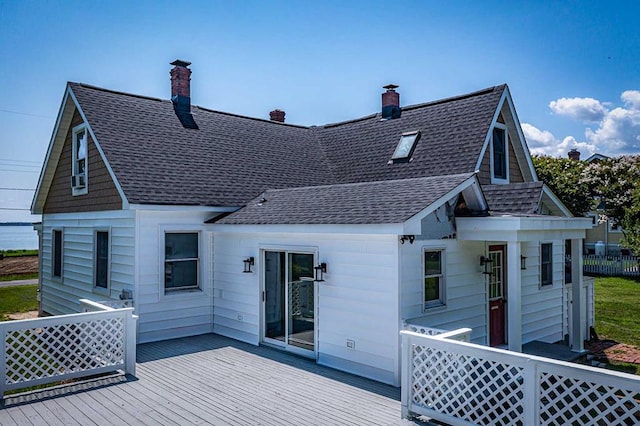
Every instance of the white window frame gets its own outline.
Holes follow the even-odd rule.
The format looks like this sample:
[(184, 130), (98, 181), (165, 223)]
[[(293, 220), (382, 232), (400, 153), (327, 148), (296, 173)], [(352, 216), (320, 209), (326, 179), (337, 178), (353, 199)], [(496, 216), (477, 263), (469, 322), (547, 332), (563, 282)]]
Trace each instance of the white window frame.
[[(92, 266), (93, 274), (92, 286), (95, 293), (106, 294), (110, 294), (111, 286), (112, 258), (112, 236), (111, 227), (107, 227), (103, 228), (95, 228), (93, 234), (93, 262)], [(106, 287), (97, 286), (97, 272), (98, 250), (97, 238), (99, 232), (106, 232), (108, 236), (107, 276), (107, 283)]]
[(86, 151), (84, 161), (84, 186), (72, 186), (72, 195), (74, 196), (83, 195), (88, 193), (88, 176), (89, 142), (89, 135), (87, 127), (84, 123), (76, 126), (72, 129), (72, 163), (71, 172), (72, 176), (79, 176), (78, 169), (77, 146), (79, 142), (78, 137), (79, 134), (84, 133), (86, 144)]
[[(55, 281), (62, 282), (64, 275), (64, 228), (53, 228), (51, 231), (51, 279)], [(60, 275), (58, 276), (55, 275), (55, 259), (56, 255), (55, 244), (55, 232), (60, 232)]]
[[(434, 308), (442, 307), (446, 307), (446, 247), (423, 247), (421, 251), (421, 257), (422, 269), (421, 282), (423, 310), (423, 314)], [(427, 275), (426, 270), (425, 254), (428, 252), (440, 252), (440, 263), (441, 269), (440, 274)], [(426, 299), (425, 282), (425, 278), (440, 277), (439, 288), (439, 299), (427, 301)]]
[[(540, 273), (539, 288), (542, 289), (552, 288), (554, 285), (554, 246), (553, 242), (547, 242), (541, 241), (539, 248), (539, 256)], [(551, 274), (550, 282), (547, 283), (543, 282), (543, 249), (542, 249), (544, 245), (549, 245), (551, 248), (549, 266), (550, 264), (550, 276)]]
[[(501, 123), (495, 123), (493, 127), (490, 130), (491, 134), (490, 143), (490, 168), (491, 184), (507, 184), (510, 182), (509, 177), (510, 173), (509, 156), (509, 136), (507, 126)], [(495, 177), (494, 152), (494, 143), (493, 134), (495, 127), (504, 131), (505, 141), (505, 166), (506, 178), (501, 178)]]
[(609, 233), (615, 233), (620, 234), (623, 232), (622, 225), (619, 223), (618, 223), (616, 228), (612, 227), (614, 226), (614, 224), (613, 220), (609, 219), (607, 222), (608, 229)]
[[(161, 239), (160, 237), (159, 254), (160, 259), (159, 266), (160, 275), (158, 282), (159, 282), (160, 294), (166, 296), (196, 292), (203, 292), (203, 274), (202, 261), (205, 254), (203, 238), (203, 233), (201, 229), (197, 229), (166, 227), (161, 227), (160, 231)], [(196, 286), (182, 287), (170, 289), (166, 289), (165, 274), (165, 266), (167, 261), (165, 257), (166, 234), (197, 234), (198, 238), (198, 256), (196, 259), (196, 276), (197, 282)]]

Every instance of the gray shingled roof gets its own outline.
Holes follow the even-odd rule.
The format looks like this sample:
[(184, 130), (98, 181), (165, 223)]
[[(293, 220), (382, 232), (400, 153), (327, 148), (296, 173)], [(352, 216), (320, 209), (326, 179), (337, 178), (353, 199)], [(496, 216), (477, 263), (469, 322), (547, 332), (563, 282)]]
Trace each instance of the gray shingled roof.
[(484, 185), (482, 189), (490, 211), (503, 213), (524, 214), (535, 214), (539, 213), (539, 208), (543, 187), (543, 182), (527, 182), (525, 183), (514, 183), (506, 185)]
[[(186, 129), (181, 126), (170, 101), (121, 93), (76, 83), (69, 83), (129, 202), (141, 204), (228, 206), (241, 206), (264, 190), (335, 184), (403, 179), (473, 172), (499, 100), (506, 86), (498, 86), (463, 96), (404, 108), (400, 119), (381, 121), (379, 114), (348, 122), (318, 127), (295, 126), (192, 107), (192, 111), (199, 130)], [(423, 133), (410, 163), (388, 164), (402, 133), (418, 129)]]
[(239, 206), (266, 189), (328, 184), (333, 182), (313, 132), (307, 128), (276, 123), (207, 110), (196, 107), (191, 108), (200, 130), (184, 129), (173, 110), (172, 102), (114, 92), (79, 84), (69, 83), (130, 203), (225, 206)]
[[(375, 181), (474, 172), (486, 136), (506, 85), (501, 85), (466, 95), (414, 106), (403, 107), (401, 118), (382, 121), (379, 114), (358, 120), (324, 127), (320, 129), (320, 139), (331, 170), (337, 181), (345, 183), (350, 182)], [(408, 163), (388, 164), (403, 132), (421, 130), (421, 136), (413, 154), (413, 160)]]
[(379, 224), (402, 223), (433, 203), (464, 182), (473, 178), (473, 173), (456, 175), (346, 184), (275, 190), (270, 190), (249, 202), (246, 206), (216, 222), (222, 224)]

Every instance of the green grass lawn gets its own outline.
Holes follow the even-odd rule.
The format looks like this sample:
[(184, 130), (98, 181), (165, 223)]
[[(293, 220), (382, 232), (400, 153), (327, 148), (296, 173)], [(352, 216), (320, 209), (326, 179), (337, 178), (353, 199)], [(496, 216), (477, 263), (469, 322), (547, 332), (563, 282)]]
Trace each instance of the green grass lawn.
[(38, 250), (34, 249), (28, 250), (19, 249), (21, 250), (0, 250), (0, 254), (2, 254), (6, 257), (32, 256), (37, 256), (38, 254)]
[(8, 320), (7, 319), (6, 315), (11, 313), (32, 311), (38, 309), (37, 294), (37, 285), (25, 285), (23, 286), (16, 286), (0, 288), (0, 321)]
[(636, 279), (611, 277), (600, 277), (595, 280), (595, 329), (601, 339), (608, 339), (623, 343), (640, 347), (640, 280)]

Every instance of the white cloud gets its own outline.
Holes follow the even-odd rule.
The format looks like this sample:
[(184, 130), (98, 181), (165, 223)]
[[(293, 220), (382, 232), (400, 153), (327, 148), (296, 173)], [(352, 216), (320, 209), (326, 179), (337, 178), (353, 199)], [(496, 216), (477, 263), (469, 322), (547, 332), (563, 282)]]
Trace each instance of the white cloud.
[(606, 108), (602, 103), (595, 99), (591, 98), (563, 98), (550, 102), (549, 106), (553, 112), (559, 115), (564, 115), (583, 122), (597, 122), (601, 120), (607, 112)]
[(545, 130), (541, 130), (528, 123), (522, 123), (521, 126), (529, 148), (533, 154), (548, 155), (556, 157), (566, 157), (567, 153), (572, 149), (578, 149), (581, 153), (583, 159), (596, 152), (596, 147), (592, 144), (585, 142), (579, 142), (574, 137), (570, 136), (565, 137), (562, 141), (558, 140), (551, 132)]
[(549, 106), (554, 113), (566, 116), (586, 122), (593, 122), (597, 125), (585, 129), (585, 141), (579, 141), (573, 136), (567, 136), (561, 141), (548, 131), (540, 130), (529, 124), (522, 124), (523, 130), (532, 152), (556, 156), (564, 156), (570, 149), (575, 148), (581, 151), (583, 155), (589, 155), (596, 152), (604, 155), (611, 156), (626, 154), (640, 154), (640, 90), (626, 90), (620, 96), (623, 106), (610, 109), (611, 105), (592, 98), (563, 98), (550, 102)]

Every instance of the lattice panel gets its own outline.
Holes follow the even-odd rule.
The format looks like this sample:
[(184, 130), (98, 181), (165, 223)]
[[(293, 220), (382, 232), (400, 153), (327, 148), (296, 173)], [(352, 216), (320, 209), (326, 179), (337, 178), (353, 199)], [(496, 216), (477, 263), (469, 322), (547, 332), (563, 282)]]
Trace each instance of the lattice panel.
[(405, 326), (405, 330), (406, 330), (426, 335), (434, 336), (445, 332), (445, 330), (438, 329), (429, 327), (410, 324), (406, 324)]
[(481, 425), (519, 425), (523, 416), (523, 369), (496, 362), (416, 345), (413, 349), (412, 399), (415, 404)]
[(31, 328), (7, 332), (4, 344), (6, 351), (6, 384), (10, 385), (45, 378), (49, 378), (103, 367), (123, 364), (125, 352), (124, 343), (124, 320), (120, 318), (108, 318), (81, 322), (47, 326), (40, 328)]
[(540, 419), (542, 425), (573, 424), (606, 425), (640, 425), (640, 394), (637, 390), (620, 389), (583, 380), (546, 373), (542, 373), (540, 377)]

